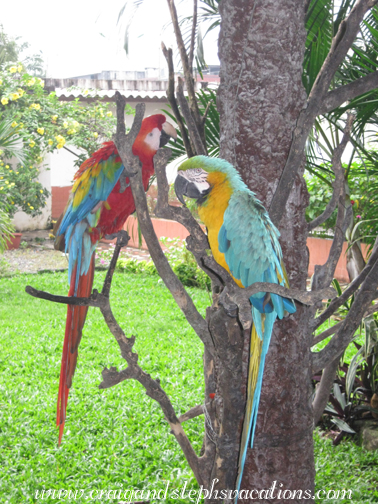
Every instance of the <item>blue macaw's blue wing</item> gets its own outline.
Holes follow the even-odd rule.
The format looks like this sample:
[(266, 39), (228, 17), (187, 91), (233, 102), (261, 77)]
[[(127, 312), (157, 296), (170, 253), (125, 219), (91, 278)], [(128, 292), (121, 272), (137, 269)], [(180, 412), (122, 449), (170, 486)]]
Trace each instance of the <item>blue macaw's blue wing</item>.
[[(266, 282), (286, 285), (285, 277), (282, 265), (282, 254), (280, 245), (278, 241), (279, 233), (271, 221), (263, 205), (248, 191), (236, 191), (231, 197), (227, 208), (224, 214), (224, 222), (220, 229), (218, 237), (219, 250), (225, 254), (225, 259), (232, 275), (242, 283), (245, 288), (256, 282)], [(291, 313), (295, 312), (295, 306), (292, 301), (275, 294), (260, 292), (251, 296), (250, 300), (255, 310), (254, 322), (261, 338), (262, 331), (258, 330), (261, 323), (257, 320), (257, 313), (272, 313), (274, 310), (279, 318), (283, 318), (285, 310)]]

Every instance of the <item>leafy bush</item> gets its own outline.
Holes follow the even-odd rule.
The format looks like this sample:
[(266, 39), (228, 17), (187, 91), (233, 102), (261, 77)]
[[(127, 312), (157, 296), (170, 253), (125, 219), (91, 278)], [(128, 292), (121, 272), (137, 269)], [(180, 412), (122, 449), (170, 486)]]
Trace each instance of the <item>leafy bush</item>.
[[(377, 167), (373, 160), (367, 158), (359, 162), (352, 163), (349, 167), (345, 166), (347, 181), (349, 189), (349, 197), (353, 208), (354, 222), (358, 229), (359, 238), (365, 243), (373, 244), (378, 233), (378, 222), (376, 210), (378, 203), (378, 172)], [(333, 194), (333, 189), (331, 183), (333, 180), (333, 175), (326, 179), (321, 180), (316, 176), (306, 173), (305, 178), (310, 197), (309, 201), (309, 205), (306, 210), (306, 217), (307, 221), (311, 221), (324, 211)], [(336, 224), (337, 210), (335, 210), (329, 219), (319, 227), (324, 231), (319, 234), (323, 235), (334, 228)], [(331, 175), (331, 170), (329, 165), (325, 164), (323, 166)]]
[(135, 259), (127, 258), (120, 258), (117, 262), (117, 269), (124, 272), (131, 273), (145, 273), (149, 275), (157, 275), (157, 271), (155, 266), (152, 261), (144, 261), (146, 260), (139, 261)]
[(160, 238), (162, 244), (167, 247), (165, 254), (173, 270), (183, 284), (189, 287), (197, 287), (209, 290), (211, 289), (211, 283), (210, 279), (206, 273), (198, 267), (197, 263), (192, 253), (188, 251), (185, 244), (180, 239)]
[[(181, 282), (188, 287), (196, 287), (207, 290), (211, 290), (211, 281), (204, 271), (199, 268), (193, 255), (186, 248), (185, 244), (178, 239), (162, 238), (161, 241), (165, 248), (166, 246), (165, 254), (173, 270)], [(121, 251), (121, 256), (117, 262), (117, 269), (129, 273), (142, 273), (150, 275), (158, 275), (156, 268), (152, 261), (139, 261), (133, 258), (123, 257)], [(108, 267), (113, 254), (114, 246), (112, 243), (110, 249), (103, 251), (97, 251), (96, 256), (98, 266)]]

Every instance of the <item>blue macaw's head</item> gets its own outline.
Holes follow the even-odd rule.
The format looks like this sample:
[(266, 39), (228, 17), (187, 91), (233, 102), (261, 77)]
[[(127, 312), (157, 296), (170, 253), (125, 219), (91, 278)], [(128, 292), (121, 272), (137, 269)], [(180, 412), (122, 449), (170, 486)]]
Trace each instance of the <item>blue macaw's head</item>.
[(184, 196), (196, 199), (198, 204), (202, 204), (210, 193), (213, 185), (209, 181), (209, 175), (217, 172), (225, 175), (233, 191), (242, 190), (248, 190), (236, 169), (231, 164), (224, 160), (219, 158), (212, 158), (204, 156), (196, 156), (187, 160), (179, 166), (177, 175), (174, 186), (177, 197), (181, 203), (185, 204)]

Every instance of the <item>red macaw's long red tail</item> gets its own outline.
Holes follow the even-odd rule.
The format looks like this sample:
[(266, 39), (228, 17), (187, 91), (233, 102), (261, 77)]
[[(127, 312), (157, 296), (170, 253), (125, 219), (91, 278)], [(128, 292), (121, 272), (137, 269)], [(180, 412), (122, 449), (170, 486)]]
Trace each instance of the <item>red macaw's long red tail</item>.
[[(82, 331), (88, 310), (88, 306), (81, 306), (67, 305), (67, 311), (66, 324), (61, 365), (60, 379), (57, 406), (57, 426), (59, 426), (59, 446), (63, 435), (69, 391), (72, 384), (72, 380), (76, 367), (78, 352), (78, 347), (80, 343), (82, 335)], [(77, 285), (76, 286), (77, 263), (73, 270), (71, 276), (70, 288), (68, 296), (85, 297), (89, 297), (92, 291), (95, 267), (95, 252), (93, 252), (87, 273), (79, 276)]]

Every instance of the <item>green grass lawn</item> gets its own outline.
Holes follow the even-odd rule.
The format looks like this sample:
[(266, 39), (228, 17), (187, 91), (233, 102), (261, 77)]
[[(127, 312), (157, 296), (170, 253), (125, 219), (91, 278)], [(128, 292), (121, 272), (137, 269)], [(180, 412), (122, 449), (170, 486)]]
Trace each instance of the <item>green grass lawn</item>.
[[(36, 492), (45, 489), (84, 490), (86, 496), (92, 491), (126, 489), (164, 489), (168, 481), (170, 491), (180, 488), (187, 482), (187, 488), (198, 488), (189, 468), (156, 403), (147, 396), (141, 386), (135, 381), (125, 381), (115, 387), (105, 390), (98, 390), (103, 366), (123, 368), (127, 365), (120, 356), (118, 346), (106, 326), (99, 311), (90, 308), (80, 348), (80, 356), (68, 404), (68, 413), (62, 447), (57, 447), (58, 432), (55, 423), (57, 394), (66, 311), (66, 307), (30, 297), (24, 291), (26, 284), (54, 293), (67, 294), (67, 273), (21, 275), (0, 279), (0, 502), (15, 504), (43, 502), (91, 502), (83, 497), (76, 500), (36, 499)], [(141, 366), (155, 378), (159, 377), (178, 415), (203, 401), (202, 344), (187, 323), (162, 282), (155, 276), (115, 273), (112, 294), (112, 310), (127, 335), (136, 335), (135, 349), (138, 353)], [(358, 497), (353, 503), (378, 502), (378, 494), (372, 490), (378, 480), (378, 455), (365, 452), (348, 441), (335, 448), (331, 443), (315, 434), (317, 489), (352, 489)], [(184, 427), (198, 454), (202, 444), (203, 417), (184, 423)], [(202, 315), (210, 301), (206, 290), (188, 289)], [(95, 287), (100, 288), (105, 272), (96, 272)], [(186, 498), (166, 501), (179, 503), (190, 501)], [(119, 502), (115, 500), (93, 502)]]

